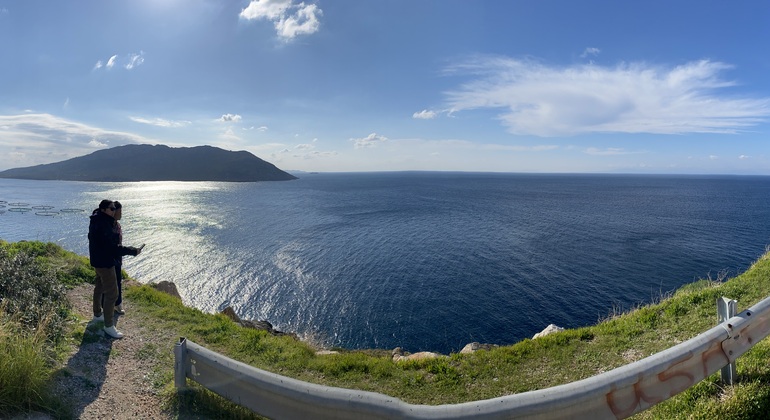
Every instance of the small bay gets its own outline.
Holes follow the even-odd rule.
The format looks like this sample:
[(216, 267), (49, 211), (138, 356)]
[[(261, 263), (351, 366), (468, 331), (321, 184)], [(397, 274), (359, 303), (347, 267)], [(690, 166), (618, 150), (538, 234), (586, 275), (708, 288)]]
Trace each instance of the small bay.
[(469, 342), (508, 344), (532, 336), (551, 323), (564, 327), (591, 325), (615, 311), (654, 301), (682, 285), (701, 278), (733, 276), (747, 269), (770, 244), (770, 177), (725, 176), (601, 175), (396, 172), (300, 174), (296, 181), (244, 183), (204, 182), (161, 182), (105, 183), (0, 179), (0, 238), (6, 241), (35, 240), (50, 241), (79, 254), (87, 255), (88, 216), (103, 198), (118, 200), (124, 205), (124, 244), (147, 244), (142, 256), (126, 259), (124, 268), (140, 282), (174, 281), (187, 304), (212, 313), (230, 305), (245, 319), (267, 319), (276, 327), (331, 346), (351, 348), (403, 348), (410, 351), (456, 352)]

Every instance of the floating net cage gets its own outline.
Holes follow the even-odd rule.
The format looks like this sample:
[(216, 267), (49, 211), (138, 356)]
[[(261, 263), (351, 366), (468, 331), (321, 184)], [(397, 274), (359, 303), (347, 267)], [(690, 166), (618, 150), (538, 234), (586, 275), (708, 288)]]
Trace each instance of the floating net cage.
[(59, 212), (55, 211), (39, 211), (34, 213), (37, 215), (42, 216), (54, 216), (59, 215)]
[(72, 208), (63, 208), (55, 211), (55, 206), (49, 205), (30, 205), (29, 203), (17, 202), (10, 203), (5, 200), (0, 200), (0, 213), (10, 212), (15, 213), (26, 213), (31, 212), (39, 216), (48, 216), (46, 217), (57, 216), (63, 214), (81, 213), (85, 211), (84, 209)]

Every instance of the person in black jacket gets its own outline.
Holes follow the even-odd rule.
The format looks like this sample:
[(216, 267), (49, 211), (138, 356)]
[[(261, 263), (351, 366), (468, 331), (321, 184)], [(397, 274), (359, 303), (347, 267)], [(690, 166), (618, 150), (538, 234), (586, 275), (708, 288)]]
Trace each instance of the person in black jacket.
[[(105, 333), (114, 338), (122, 338), (123, 334), (115, 328), (113, 320), (115, 303), (118, 295), (117, 282), (115, 271), (115, 259), (124, 255), (137, 255), (142, 251), (133, 247), (125, 247), (120, 244), (120, 236), (115, 229), (116, 221), (114, 217), (116, 208), (111, 200), (102, 200), (99, 205), (90, 217), (89, 231), (88, 235), (90, 264), (96, 270), (95, 285), (93, 299), (93, 310), (95, 320), (103, 320)], [(104, 304), (102, 307), (102, 294), (104, 294)]]
[[(117, 282), (117, 297), (114, 308), (116, 314), (123, 315), (125, 314), (122, 304), (122, 266), (123, 254), (115, 258), (115, 270)], [(122, 228), (119, 220), (122, 218), (122, 204), (116, 200), (112, 202), (115, 209), (113, 213), (114, 222), (113, 228), (118, 235), (119, 240), (117, 245), (122, 246)], [(104, 294), (102, 294), (102, 308), (104, 304)]]

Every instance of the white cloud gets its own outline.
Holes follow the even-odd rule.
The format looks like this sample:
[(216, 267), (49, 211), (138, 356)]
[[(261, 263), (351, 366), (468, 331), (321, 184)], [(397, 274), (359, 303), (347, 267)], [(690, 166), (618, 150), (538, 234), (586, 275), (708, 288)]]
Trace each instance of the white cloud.
[(620, 148), (611, 148), (601, 149), (592, 147), (585, 150), (584, 153), (591, 155), (601, 156), (620, 155), (637, 154), (642, 153), (646, 152), (635, 151), (637, 152), (630, 151)]
[(509, 151), (507, 152), (541, 152), (554, 150), (560, 147), (556, 145), (537, 145), (533, 146), (511, 145), (489, 144), (484, 144), (479, 147), (479, 149), (484, 150)]
[(711, 160), (718, 160), (719, 158), (718, 156), (714, 155), (710, 155), (709, 158)]
[(299, 144), (295, 146), (295, 150), (311, 150), (315, 148), (315, 146), (311, 144)]
[(101, 59), (97, 61), (93, 68), (94, 71), (104, 68), (109, 70), (117, 66), (125, 68), (127, 70), (132, 70), (145, 62), (143, 50), (138, 53), (132, 53), (127, 55), (125, 59), (120, 58), (117, 54), (110, 57), (105, 64)]
[(717, 93), (718, 89), (734, 86), (734, 82), (721, 80), (719, 74), (731, 67), (727, 64), (705, 60), (668, 68), (639, 63), (623, 64), (613, 67), (590, 65), (577, 65), (566, 67), (548, 66), (532, 61), (490, 57), (484, 57), (449, 68), (450, 72), (469, 74), (473, 79), (454, 90), (446, 93), (449, 107), (453, 112), (476, 109), (502, 109), (499, 119), (508, 126), (511, 133), (519, 135), (560, 136), (588, 133), (644, 133), (667, 134), (698, 133), (735, 133), (766, 120), (770, 113), (770, 98), (744, 98), (721, 96)]
[(259, 131), (264, 132), (268, 130), (268, 127), (266, 126), (261, 126), (256, 129)]
[(323, 14), (321, 9), (315, 4), (305, 4), (303, 1), (295, 5), (292, 0), (252, 0), (247, 7), (242, 10), (240, 17), (247, 20), (267, 20), (272, 22), (279, 37), (287, 41), (294, 39), (297, 35), (303, 35), (312, 34), (318, 31), (320, 27), (320, 16)]
[(319, 16), (323, 13), (315, 4), (307, 5), (300, 3), (299, 8), (295, 14), (289, 15), (275, 23), (275, 27), (280, 37), (289, 40), (294, 38), (299, 35), (313, 34), (319, 30), (320, 26)]
[(9, 10), (8, 9), (3, 7), (4, 8), (0, 8), (0, 15), (8, 14), (9, 12)]
[(242, 10), (240, 17), (249, 20), (267, 19), (272, 20), (280, 19), (285, 13), (287, 9), (291, 6), (292, 2), (291, 0), (252, 0), (246, 8)]
[(130, 70), (144, 63), (144, 52), (142, 51), (141, 50), (139, 54), (130, 54), (128, 58), (128, 62), (124, 67), (128, 70)]
[(350, 140), (354, 142), (354, 146), (356, 149), (361, 148), (375, 147), (380, 144), (388, 140), (386, 137), (378, 135), (375, 133), (370, 133), (367, 137), (361, 138), (354, 138)]
[(598, 48), (589, 47), (584, 50), (584, 52), (579, 56), (582, 58), (588, 57), (590, 55), (595, 56), (600, 54), (601, 50)]
[(161, 127), (174, 128), (183, 127), (191, 124), (191, 122), (182, 120), (178, 121), (168, 120), (160, 118), (147, 119), (140, 117), (133, 117), (128, 117), (133, 121), (139, 123), (151, 125)]
[(237, 122), (241, 121), (242, 117), (240, 115), (236, 114), (229, 114), (229, 113), (221, 116), (217, 121), (224, 122)]
[(90, 146), (94, 148), (105, 148), (109, 146), (105, 143), (103, 143), (98, 140), (94, 138), (87, 144)]
[(751, 157), (747, 155), (741, 155), (740, 154), (739, 159), (743, 160), (750, 159)]
[(437, 115), (436, 111), (423, 110), (422, 111), (413, 113), (413, 118), (416, 119), (431, 119), (435, 118)]
[(126, 144), (139, 143), (149, 143), (148, 139), (130, 133), (111, 131), (68, 120), (48, 114), (23, 114), (19, 115), (0, 115), (0, 127), (5, 128), (0, 131), (0, 170), (56, 162), (91, 153), (96, 148), (113, 147)]
[(219, 139), (225, 142), (225, 144), (223, 144), (224, 148), (233, 147), (241, 141), (241, 139), (234, 131), (231, 127), (227, 127), (223, 133), (218, 136)]

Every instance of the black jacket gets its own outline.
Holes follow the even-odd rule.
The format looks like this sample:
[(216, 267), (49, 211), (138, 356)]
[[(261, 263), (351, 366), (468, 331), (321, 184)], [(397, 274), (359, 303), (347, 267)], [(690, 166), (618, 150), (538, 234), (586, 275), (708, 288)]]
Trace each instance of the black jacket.
[(126, 255), (137, 255), (137, 249), (133, 247), (124, 247), (120, 245), (120, 236), (114, 228), (115, 219), (100, 210), (90, 216), (89, 233), (88, 232), (90, 265), (97, 268), (101, 268), (114, 267), (116, 258)]

